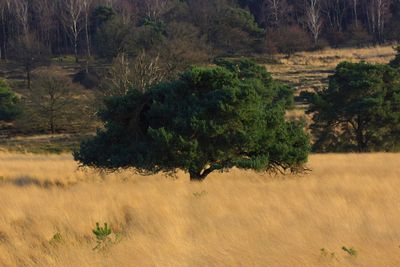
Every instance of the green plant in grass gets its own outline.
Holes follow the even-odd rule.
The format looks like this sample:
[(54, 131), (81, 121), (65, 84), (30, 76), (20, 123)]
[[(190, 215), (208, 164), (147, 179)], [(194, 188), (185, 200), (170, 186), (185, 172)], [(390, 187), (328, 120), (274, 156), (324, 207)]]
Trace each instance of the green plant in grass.
[(57, 232), (58, 233), (55, 233), (51, 239), (49, 241), (50, 244), (53, 245), (59, 244), (63, 242), (64, 241), (62, 236), (61, 233)]
[(350, 255), (351, 256), (352, 256), (356, 257), (358, 253), (353, 247), (349, 248), (348, 248), (344, 246), (342, 248), (343, 252), (344, 251)]
[(97, 221), (96, 226), (96, 228), (92, 230), (93, 234), (95, 235), (97, 240), (97, 245), (92, 249), (95, 250), (100, 249), (105, 247), (111, 242), (111, 238), (110, 235), (112, 234), (112, 230), (109, 227), (107, 223), (104, 223), (104, 227), (100, 227), (100, 225)]

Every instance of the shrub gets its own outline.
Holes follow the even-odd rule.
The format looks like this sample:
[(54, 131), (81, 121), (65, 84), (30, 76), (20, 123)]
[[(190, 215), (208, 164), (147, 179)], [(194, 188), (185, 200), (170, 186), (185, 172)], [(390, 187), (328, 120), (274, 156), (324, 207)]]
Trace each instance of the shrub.
[(8, 122), (12, 121), (19, 115), (21, 111), (18, 105), (18, 98), (14, 92), (12, 92), (8, 85), (5, 81), (0, 79), (0, 121), (4, 121)]
[(100, 83), (100, 77), (99, 73), (97, 73), (95, 69), (89, 68), (87, 72), (86, 69), (83, 69), (76, 73), (73, 78), (73, 82), (75, 83), (79, 83), (83, 86), (88, 89), (92, 89), (98, 87)]

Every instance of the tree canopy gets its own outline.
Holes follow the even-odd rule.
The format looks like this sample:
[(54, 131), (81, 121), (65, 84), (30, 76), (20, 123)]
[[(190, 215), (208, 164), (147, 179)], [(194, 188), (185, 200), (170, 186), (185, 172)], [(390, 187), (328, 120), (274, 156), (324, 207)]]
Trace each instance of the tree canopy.
[(189, 172), (191, 180), (202, 180), (213, 171), (223, 171), (235, 167), (260, 171), (286, 170), (299, 171), (307, 160), (309, 149), (309, 136), (304, 132), (302, 123), (285, 120), (285, 110), (292, 105), (292, 89), (273, 80), (266, 70), (250, 61), (220, 61), (216, 67), (194, 67), (180, 76), (177, 80), (157, 85), (144, 93), (132, 89), (127, 95), (109, 98), (105, 103), (105, 108), (99, 113), (105, 124), (105, 130), (99, 130), (96, 137), (82, 143), (79, 151), (75, 152), (74, 157), (83, 165), (114, 170), (120, 168), (131, 168), (141, 173), (150, 174), (161, 172), (174, 172), (179, 169)]
[(17, 106), (18, 98), (15, 93), (11, 91), (11, 90), (5, 81), (0, 79), (0, 121), (4, 121), (8, 122), (14, 120), (20, 113), (20, 109), (18, 105)]
[(398, 52), (397, 53), (394, 59), (390, 62), (390, 66), (391, 66), (395, 68), (400, 68), (400, 46), (398, 46), (394, 49)]
[(400, 72), (387, 65), (343, 62), (337, 66), (335, 73), (330, 77), (328, 89), (312, 95), (309, 112), (313, 117), (312, 131), (316, 139), (314, 148), (319, 151), (352, 151), (363, 152), (381, 150), (391, 151), (399, 149), (400, 139)]

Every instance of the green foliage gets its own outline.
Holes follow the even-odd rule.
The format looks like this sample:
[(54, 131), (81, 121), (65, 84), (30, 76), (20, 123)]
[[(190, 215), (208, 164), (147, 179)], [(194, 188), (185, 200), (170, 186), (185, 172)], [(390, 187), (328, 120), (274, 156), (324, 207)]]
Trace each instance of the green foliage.
[(120, 19), (116, 18), (103, 23), (97, 32), (95, 38), (97, 52), (99, 56), (107, 59), (111, 59), (115, 57), (120, 53), (127, 53), (132, 54), (135, 49), (134, 44), (132, 29), (131, 25), (126, 24)]
[(263, 29), (260, 28), (257, 24), (252, 14), (246, 10), (239, 8), (230, 8), (226, 10), (226, 17), (228, 21), (230, 26), (235, 28), (239, 28), (255, 36), (263, 33)]
[(49, 242), (50, 244), (55, 245), (63, 242), (63, 238), (61, 234), (62, 233), (56, 232), (58, 233), (55, 233)]
[(302, 123), (285, 121), (285, 111), (288, 106), (288, 88), (274, 81), (266, 70), (247, 60), (229, 63), (225, 62), (216, 67), (195, 67), (181, 75), (180, 79), (155, 86), (143, 94), (136, 91), (130, 91), (127, 95), (108, 99), (105, 103), (106, 108), (100, 112), (101, 119), (105, 122), (105, 131), (98, 131), (96, 137), (81, 144), (81, 149), (74, 154), (75, 159), (83, 165), (107, 169), (132, 168), (141, 173), (152, 174), (159, 172), (175, 172), (178, 168), (189, 172), (192, 180), (202, 180), (210, 173), (217, 170), (222, 171), (235, 167), (260, 171), (271, 171), (281, 169), (296, 171), (306, 162), (309, 150), (309, 136), (304, 132)]
[(400, 46), (397, 46), (395, 49), (397, 53), (395, 58), (390, 62), (390, 66), (394, 67), (395, 68), (400, 68)]
[(0, 79), (0, 121), (4, 121), (8, 122), (13, 120), (19, 115), (21, 111), (18, 105), (18, 98), (14, 92), (12, 92), (8, 85), (5, 81)]
[(257, 41), (262, 39), (263, 29), (259, 28), (252, 15), (247, 11), (239, 8), (225, 7), (213, 18), (214, 22), (214, 26), (210, 31), (209, 36), (209, 40), (216, 48), (221, 50), (228, 54), (245, 54), (254, 51), (254, 47), (257, 45)]
[(313, 115), (312, 131), (316, 139), (314, 149), (318, 151), (357, 151), (361, 152), (372, 151), (391, 151), (399, 149), (400, 119), (400, 72), (386, 65), (377, 65), (365, 63), (355, 63), (343, 62), (338, 65), (334, 74), (330, 78), (328, 88), (310, 96), (311, 104), (308, 112)]
[(356, 257), (358, 253), (355, 249), (351, 247), (352, 248), (348, 248), (344, 246), (342, 248), (343, 252), (344, 251), (350, 255), (351, 256), (352, 256)]
[(111, 241), (110, 236), (112, 232), (113, 231), (109, 228), (107, 223), (104, 223), (104, 227), (100, 227), (99, 223), (97, 221), (96, 226), (96, 228), (92, 230), (93, 234), (95, 235), (97, 240), (97, 244), (96, 247), (93, 248), (93, 250), (99, 249), (107, 245), (107, 243)]
[(116, 17), (114, 16), (116, 15), (114, 11), (111, 7), (105, 6), (97, 6), (93, 11), (91, 17), (91, 21), (92, 27), (94, 32), (105, 23), (108, 21), (109, 21)]

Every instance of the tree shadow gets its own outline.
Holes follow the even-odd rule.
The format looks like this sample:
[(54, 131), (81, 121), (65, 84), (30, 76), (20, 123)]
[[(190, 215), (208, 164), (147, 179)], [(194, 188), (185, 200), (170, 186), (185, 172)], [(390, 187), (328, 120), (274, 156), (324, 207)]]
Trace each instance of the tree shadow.
[(34, 186), (47, 189), (54, 188), (65, 188), (66, 186), (65, 184), (57, 180), (56, 181), (44, 180), (40, 180), (36, 178), (27, 176), (23, 176), (13, 179), (4, 179), (0, 180), (0, 184), (9, 184), (13, 185), (17, 187), (25, 187)]

